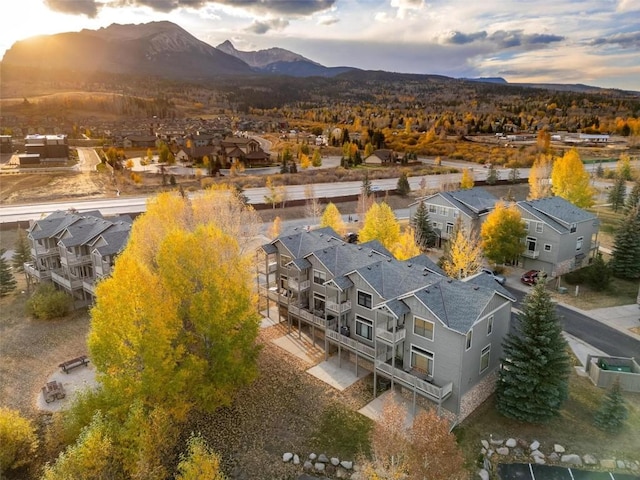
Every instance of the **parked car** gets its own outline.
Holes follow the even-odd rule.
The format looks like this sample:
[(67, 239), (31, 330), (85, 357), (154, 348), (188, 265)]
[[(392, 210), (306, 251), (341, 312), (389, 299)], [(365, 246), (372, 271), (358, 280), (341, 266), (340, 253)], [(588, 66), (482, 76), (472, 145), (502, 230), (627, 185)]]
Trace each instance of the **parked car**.
[(537, 270), (531, 270), (524, 273), (521, 278), (522, 283), (529, 285), (533, 285), (537, 282), (539, 278), (545, 278), (547, 273)]
[(506, 277), (497, 273), (489, 268), (484, 267), (480, 270), (484, 273), (491, 276), (493, 279), (501, 285), (505, 285), (506, 281)]

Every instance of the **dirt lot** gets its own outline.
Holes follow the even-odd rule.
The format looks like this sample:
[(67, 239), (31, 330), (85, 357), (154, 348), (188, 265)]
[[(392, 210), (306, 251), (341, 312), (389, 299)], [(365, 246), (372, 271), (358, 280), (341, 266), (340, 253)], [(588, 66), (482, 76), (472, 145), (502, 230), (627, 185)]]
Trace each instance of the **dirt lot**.
[(115, 196), (116, 188), (112, 185), (108, 176), (99, 174), (73, 173), (64, 173), (5, 174), (0, 175), (0, 201), (4, 204), (45, 202), (68, 199), (97, 198)]

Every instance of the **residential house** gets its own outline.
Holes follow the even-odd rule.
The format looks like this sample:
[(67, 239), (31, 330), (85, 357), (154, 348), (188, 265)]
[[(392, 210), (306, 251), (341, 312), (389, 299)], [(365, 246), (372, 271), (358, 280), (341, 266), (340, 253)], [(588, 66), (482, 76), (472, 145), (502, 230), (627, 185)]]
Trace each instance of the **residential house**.
[(488, 275), (477, 275), (464, 281), (448, 278), (428, 257), (421, 255), (406, 261), (397, 261), (377, 240), (357, 245), (345, 242), (330, 227), (316, 230), (295, 230), (285, 233), (259, 249), (259, 292), (269, 305), (277, 304), (280, 320), (293, 327), (310, 332), (313, 342), (324, 342), (325, 356), (337, 355), (372, 373), (376, 386), (378, 378), (385, 379), (394, 388), (407, 391), (418, 403), (437, 406), (441, 413), (454, 421), (461, 421), (493, 392), (502, 349), (502, 341), (509, 329), (513, 297)]
[(40, 163), (49, 161), (56, 162), (61, 160), (66, 161), (69, 155), (69, 149), (67, 135), (45, 135), (35, 134), (25, 136), (25, 145), (26, 157), (35, 158), (35, 155), (38, 155)]
[(527, 227), (525, 250), (521, 257), (522, 266), (526, 269), (532, 269), (543, 270), (552, 277), (564, 274), (590, 263), (598, 248), (597, 239), (599, 221), (594, 215), (579, 208), (560, 197), (555, 196), (536, 200), (521, 201), (516, 204)]
[(23, 264), (29, 282), (38, 282), (50, 281), (57, 287), (72, 296), (76, 307), (86, 306), (93, 301), (95, 293), (95, 282), (110, 274), (116, 257), (125, 247), (131, 227), (131, 219), (127, 216), (110, 219), (104, 219), (98, 210), (83, 213), (56, 211), (43, 219), (31, 222), (27, 235), (31, 248), (32, 261)]
[(0, 153), (13, 153), (12, 135), (0, 135)]
[(385, 149), (374, 150), (374, 152), (363, 160), (365, 164), (384, 165), (391, 165), (395, 164), (398, 159), (396, 155), (393, 150)]
[(475, 232), (479, 233), (481, 224), (489, 213), (493, 210), (498, 199), (481, 187), (476, 187), (469, 189), (449, 192), (443, 191), (423, 198), (409, 205), (410, 218), (414, 217), (419, 204), (424, 202), (428, 212), (429, 218), (436, 233), (439, 237), (439, 246), (442, 240), (449, 240), (453, 232), (457, 219), (460, 218), (467, 233)]
[(124, 138), (122, 142), (124, 148), (154, 148), (159, 145), (160, 141), (156, 136), (152, 135), (131, 135)]

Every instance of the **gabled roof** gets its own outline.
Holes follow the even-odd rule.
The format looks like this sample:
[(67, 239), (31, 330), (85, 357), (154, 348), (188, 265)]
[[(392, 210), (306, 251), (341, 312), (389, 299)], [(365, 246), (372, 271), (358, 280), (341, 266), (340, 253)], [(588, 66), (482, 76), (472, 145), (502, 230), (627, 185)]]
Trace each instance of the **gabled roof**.
[(83, 217), (79, 220), (66, 227), (58, 244), (65, 247), (72, 247), (87, 244), (93, 240), (101, 233), (113, 225), (110, 221), (95, 217), (89, 216), (87, 217)]
[(493, 277), (482, 272), (480, 272), (473, 276), (466, 278), (462, 281), (476, 285), (482, 286), (490, 289), (494, 289), (497, 293), (514, 302), (517, 300), (512, 294), (496, 281)]
[(433, 261), (426, 255), (422, 254), (418, 255), (404, 262), (410, 263), (414, 265), (419, 265), (425, 268), (429, 271), (443, 276), (447, 276), (445, 272)]
[(260, 149), (255, 151), (250, 152), (245, 155), (245, 158), (249, 160), (258, 159), (270, 159), (270, 155), (267, 153)]
[(337, 233), (329, 227), (325, 227), (320, 229), (310, 230), (296, 228), (280, 236), (271, 243), (273, 244), (280, 243), (286, 248), (293, 258), (303, 257), (314, 251), (332, 244), (344, 243)]
[(371, 156), (375, 156), (379, 158), (382, 162), (395, 162), (396, 158), (394, 154), (393, 150), (387, 149), (379, 149), (374, 151), (371, 155)]
[(416, 205), (423, 201), (428, 201), (428, 199), (438, 196), (444, 199), (453, 206), (457, 208), (464, 214), (469, 217), (475, 217), (493, 210), (498, 199), (481, 187), (474, 187), (474, 188), (449, 192), (443, 191), (423, 198), (410, 205)]
[(104, 240), (105, 244), (97, 247), (92, 251), (97, 251), (102, 256), (114, 255), (120, 253), (125, 247), (127, 243), (130, 232), (130, 226), (126, 229), (118, 229), (108, 230), (100, 235), (100, 238)]
[(375, 308), (381, 309), (385, 309), (392, 314), (395, 318), (399, 318), (403, 315), (411, 311), (409, 307), (401, 300), (396, 299), (392, 299), (384, 303), (380, 304)]
[(573, 224), (589, 221), (598, 221), (594, 215), (579, 208), (561, 197), (554, 196), (541, 199), (528, 201), (521, 201), (516, 204), (525, 210), (528, 211), (547, 223), (553, 228), (560, 232), (564, 232)]
[(50, 238), (58, 236), (62, 232), (69, 226), (85, 218), (94, 218), (103, 219), (101, 213), (97, 210), (88, 211), (83, 213), (71, 212), (67, 212), (58, 210), (52, 213), (43, 219), (35, 221), (31, 226), (29, 230), (29, 236), (35, 240), (39, 240), (45, 238)]

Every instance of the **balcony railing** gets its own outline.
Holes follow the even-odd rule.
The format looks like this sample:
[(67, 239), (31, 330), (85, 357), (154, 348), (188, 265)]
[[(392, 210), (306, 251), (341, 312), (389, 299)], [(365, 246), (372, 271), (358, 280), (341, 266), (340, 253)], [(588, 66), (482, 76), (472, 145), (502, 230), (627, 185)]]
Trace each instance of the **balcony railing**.
[(310, 287), (310, 282), (309, 280), (299, 281), (295, 279), (290, 278), (289, 280), (288, 278), (288, 286), (291, 290), (299, 292), (302, 291), (308, 290)]
[(335, 313), (340, 314), (347, 312), (351, 310), (351, 302), (352, 301), (348, 300), (341, 303), (338, 303), (330, 301), (326, 301), (326, 309), (330, 311)]
[(289, 313), (298, 317), (304, 320), (321, 328), (326, 329), (327, 327), (327, 320), (307, 310), (290, 304), (289, 309)]
[(377, 359), (375, 363), (377, 370), (390, 377), (392, 377), (400, 383), (412, 389), (424, 396), (434, 399), (439, 402), (447, 398), (452, 392), (452, 381), (441, 387), (428, 382), (400, 369), (394, 367), (382, 361)]
[(406, 336), (406, 330), (403, 328), (397, 329), (395, 333), (384, 328), (376, 328), (376, 337), (381, 340), (389, 344), (394, 344), (404, 340)]
[(61, 273), (55, 272), (51, 272), (51, 277), (52, 281), (62, 286), (68, 290), (76, 290), (82, 288), (83, 284), (83, 279), (81, 278), (75, 277), (71, 279), (64, 277)]
[(267, 267), (263, 262), (258, 262), (258, 271), (261, 273), (272, 273), (277, 271), (277, 262), (270, 262)]
[(31, 276), (39, 279), (40, 280), (47, 280), (51, 278), (51, 271), (47, 270), (43, 271), (38, 270), (33, 264), (29, 263), (24, 263), (24, 268), (26, 273)]
[(375, 350), (374, 348), (350, 338), (335, 331), (331, 330), (327, 330), (326, 334), (328, 338), (337, 342), (345, 346), (351, 350), (361, 353), (371, 358), (375, 358)]
[(53, 247), (36, 246), (31, 248), (31, 252), (32, 256), (41, 256), (54, 255), (59, 254), (59, 249), (57, 246)]
[(62, 255), (60, 259), (62, 265), (74, 266), (82, 264), (90, 264), (92, 261), (92, 256), (90, 255), (77, 256), (73, 255), (66, 256)]
[(539, 256), (540, 252), (539, 250), (525, 250), (522, 254), (522, 256), (535, 259), (536, 258)]
[(83, 287), (84, 290), (93, 295), (95, 295), (95, 281), (91, 279), (84, 279), (82, 283)]

